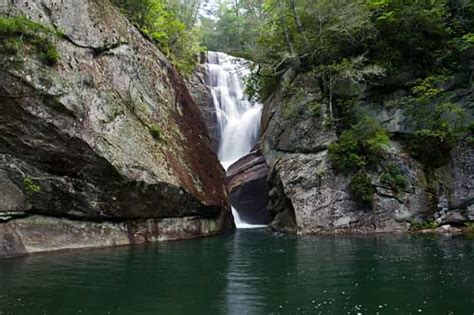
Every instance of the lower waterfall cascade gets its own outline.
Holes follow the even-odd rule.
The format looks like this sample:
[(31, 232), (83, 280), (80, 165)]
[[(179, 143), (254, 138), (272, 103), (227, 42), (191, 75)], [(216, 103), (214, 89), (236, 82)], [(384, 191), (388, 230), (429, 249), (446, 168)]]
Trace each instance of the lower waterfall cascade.
[[(244, 79), (250, 72), (249, 68), (250, 62), (240, 58), (233, 57), (224, 53), (218, 52), (207, 52), (207, 59), (206, 68), (216, 113), (219, 133), (219, 142), (218, 157), (226, 172), (231, 165), (250, 152), (252, 148), (258, 141), (263, 105), (259, 103), (250, 101), (245, 95), (244, 86)], [(232, 208), (235, 223), (238, 229), (265, 227), (262, 225), (252, 225), (242, 221), (237, 211)]]

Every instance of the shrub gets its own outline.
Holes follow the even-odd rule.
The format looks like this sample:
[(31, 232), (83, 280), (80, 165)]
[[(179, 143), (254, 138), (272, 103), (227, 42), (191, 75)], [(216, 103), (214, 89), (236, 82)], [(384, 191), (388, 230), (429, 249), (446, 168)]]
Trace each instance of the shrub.
[(362, 204), (369, 204), (373, 201), (374, 197), (375, 189), (371, 182), (370, 177), (364, 172), (362, 171), (357, 174), (351, 177), (351, 180), (349, 185), (349, 189), (352, 195), (356, 201)]
[(23, 178), (23, 184), (24, 188), (28, 194), (32, 194), (37, 193), (41, 191), (41, 187), (36, 183), (35, 184), (34, 180), (30, 177), (27, 176)]
[(368, 175), (367, 171), (376, 167), (379, 163), (387, 149), (389, 142), (389, 136), (387, 131), (373, 118), (365, 115), (361, 120), (350, 129), (343, 132), (340, 137), (338, 142), (329, 146), (329, 158), (332, 164), (337, 171), (347, 175), (352, 175), (349, 187), (350, 192), (356, 201), (362, 204), (367, 204), (373, 202), (373, 196), (376, 191)]
[(403, 172), (400, 167), (394, 164), (388, 164), (384, 169), (381, 175), (380, 180), (381, 183), (389, 186), (393, 191), (398, 192), (407, 188), (408, 184), (408, 180), (406, 176)]
[(53, 65), (57, 63), (60, 59), (60, 54), (57, 49), (53, 46), (48, 46), (44, 54), (44, 57), (46, 61), (49, 65)]
[(369, 169), (376, 166), (388, 147), (389, 141), (389, 136), (387, 131), (373, 118), (366, 116), (350, 129), (343, 132), (340, 137), (338, 142), (329, 146), (329, 156), (332, 163), (336, 170), (345, 174), (350, 174), (364, 168)]

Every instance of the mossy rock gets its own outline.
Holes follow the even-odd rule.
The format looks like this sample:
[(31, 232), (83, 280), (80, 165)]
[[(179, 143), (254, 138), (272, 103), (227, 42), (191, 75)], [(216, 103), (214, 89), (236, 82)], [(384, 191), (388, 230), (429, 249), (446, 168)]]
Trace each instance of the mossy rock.
[(63, 36), (63, 33), (45, 25), (33, 21), (25, 17), (21, 16), (8, 17), (0, 16), (0, 54), (13, 59), (17, 61), (21, 60), (24, 55), (36, 55), (44, 62), (49, 65), (55, 65), (60, 59), (60, 54), (56, 47), (55, 43), (57, 39)]

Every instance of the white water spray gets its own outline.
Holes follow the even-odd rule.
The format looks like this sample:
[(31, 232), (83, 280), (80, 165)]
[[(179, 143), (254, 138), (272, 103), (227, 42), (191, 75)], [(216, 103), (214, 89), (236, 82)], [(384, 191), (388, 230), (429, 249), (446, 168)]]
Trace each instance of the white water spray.
[(258, 135), (262, 110), (262, 104), (250, 102), (245, 96), (243, 78), (249, 74), (248, 62), (242, 59), (237, 58), (218, 52), (208, 52), (208, 60), (207, 69), (219, 126), (220, 140), (218, 156), (225, 170), (240, 158), (249, 153), (258, 140)]
[[(208, 52), (208, 60), (206, 65), (215, 108), (216, 109), (220, 138), (218, 156), (223, 166), (226, 170), (239, 159), (249, 153), (253, 146), (257, 143), (259, 132), (263, 105), (255, 102), (250, 102), (244, 94), (244, 85), (243, 78), (249, 74), (249, 62), (243, 59), (236, 58), (220, 52)], [(250, 225), (242, 221), (236, 210), (232, 209), (235, 223), (238, 228), (257, 228), (263, 226)]]

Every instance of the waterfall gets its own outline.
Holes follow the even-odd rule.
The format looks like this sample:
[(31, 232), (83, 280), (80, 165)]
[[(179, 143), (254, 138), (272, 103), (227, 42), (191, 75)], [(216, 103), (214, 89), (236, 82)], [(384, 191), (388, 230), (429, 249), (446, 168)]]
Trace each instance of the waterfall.
[(210, 86), (216, 111), (220, 137), (220, 141), (218, 155), (223, 166), (226, 170), (236, 161), (250, 152), (251, 148), (256, 144), (258, 140), (262, 110), (262, 105), (258, 103), (250, 102), (246, 97), (244, 93), (244, 85), (243, 78), (249, 74), (249, 62), (243, 59), (236, 58), (220, 52), (208, 52), (208, 60), (207, 67)]
[[(258, 140), (263, 105), (262, 104), (249, 101), (244, 92), (244, 84), (243, 80), (249, 73), (249, 69), (250, 63), (244, 59), (236, 58), (220, 52), (208, 52), (207, 63), (207, 73), (217, 117), (220, 139), (218, 153), (219, 159), (226, 170), (234, 163), (242, 157), (249, 153)], [(262, 227), (247, 224), (241, 220), (239, 215), (235, 209), (232, 209), (235, 223), (238, 228), (243, 228)]]

